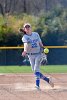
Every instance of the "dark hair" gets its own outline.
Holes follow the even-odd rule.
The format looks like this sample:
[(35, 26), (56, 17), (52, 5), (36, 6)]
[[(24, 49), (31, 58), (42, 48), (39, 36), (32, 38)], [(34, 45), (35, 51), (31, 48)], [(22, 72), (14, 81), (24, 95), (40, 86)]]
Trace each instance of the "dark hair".
[(25, 30), (20, 28), (20, 32), (24, 33), (25, 34), (27, 33), (24, 31)]

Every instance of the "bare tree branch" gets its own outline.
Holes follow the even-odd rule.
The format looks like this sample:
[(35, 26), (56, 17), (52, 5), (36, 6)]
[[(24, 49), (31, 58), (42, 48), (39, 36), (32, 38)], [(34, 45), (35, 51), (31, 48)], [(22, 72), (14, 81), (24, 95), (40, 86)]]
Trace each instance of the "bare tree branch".
[(3, 16), (4, 16), (3, 6), (0, 4), (0, 11)]

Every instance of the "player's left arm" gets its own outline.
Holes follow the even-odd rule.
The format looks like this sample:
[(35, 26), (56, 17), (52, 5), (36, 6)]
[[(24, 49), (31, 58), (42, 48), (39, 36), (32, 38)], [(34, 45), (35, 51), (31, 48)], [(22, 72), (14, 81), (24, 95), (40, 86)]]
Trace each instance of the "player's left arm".
[(40, 34), (37, 34), (40, 47), (44, 48), (42, 47), (44, 47), (41, 39), (39, 35)]
[(42, 52), (44, 52), (44, 47), (42, 42), (39, 42), (40, 48), (40, 52), (44, 53)]
[(44, 47), (42, 42), (39, 42), (40, 47)]
[(43, 54), (44, 50), (44, 47), (41, 39), (38, 33), (39, 40), (40, 49), (40, 53), (41, 51)]

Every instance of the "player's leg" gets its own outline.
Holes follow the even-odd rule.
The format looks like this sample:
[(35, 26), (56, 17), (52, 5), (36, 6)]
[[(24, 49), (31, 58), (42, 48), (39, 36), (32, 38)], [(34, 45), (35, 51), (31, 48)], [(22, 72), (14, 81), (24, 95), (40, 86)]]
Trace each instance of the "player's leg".
[[(33, 72), (35, 73), (35, 56), (33, 55), (32, 57), (30, 54), (29, 59), (31, 66)], [(39, 89), (40, 82), (40, 78), (39, 74), (35, 74), (36, 82), (36, 88)]]
[(45, 76), (40, 72), (40, 78), (44, 80), (49, 83), (49, 78)]
[(36, 71), (35, 74), (35, 75), (49, 83), (49, 78), (48, 78), (45, 76), (40, 72)]
[(36, 79), (36, 87), (38, 87), (39, 89), (40, 85), (40, 59), (39, 61), (40, 55), (35, 55), (35, 63), (34, 68), (34, 72)]
[(35, 60), (34, 56), (30, 56), (32, 55), (28, 56), (31, 66), (33, 72), (34, 70)]
[(40, 72), (35, 72), (35, 75), (40, 76), (38, 77), (42, 79), (51, 85), (51, 87), (54, 87), (54, 83), (52, 82), (52, 78), (50, 76), (49, 78), (45, 76)]
[(40, 76), (39, 72), (35, 72), (36, 84), (36, 88), (39, 89), (40, 87)]
[(36, 57), (35, 64), (35, 68), (34, 66), (36, 73), (35, 71), (35, 75), (40, 76), (38, 77), (42, 79), (51, 85), (53, 88), (54, 86), (54, 85), (51, 79), (52, 78), (49, 78), (43, 75), (40, 71), (40, 60), (39, 62), (40, 55)]

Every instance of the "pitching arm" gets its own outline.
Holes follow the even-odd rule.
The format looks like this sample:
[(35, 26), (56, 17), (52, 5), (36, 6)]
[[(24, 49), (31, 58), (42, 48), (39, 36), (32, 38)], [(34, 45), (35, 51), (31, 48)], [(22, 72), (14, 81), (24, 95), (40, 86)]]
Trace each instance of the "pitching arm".
[(26, 43), (24, 43), (24, 51), (22, 52), (22, 56), (26, 56), (28, 47), (28, 44)]

